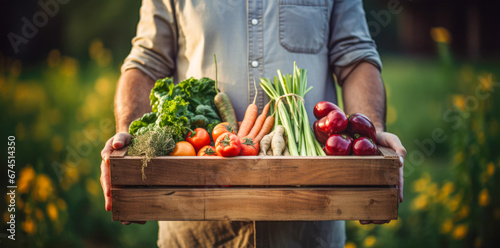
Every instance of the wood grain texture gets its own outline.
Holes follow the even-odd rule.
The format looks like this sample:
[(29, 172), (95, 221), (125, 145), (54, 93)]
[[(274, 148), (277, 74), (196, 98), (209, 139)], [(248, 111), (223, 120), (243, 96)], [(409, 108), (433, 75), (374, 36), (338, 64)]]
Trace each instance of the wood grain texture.
[(115, 150), (113, 150), (110, 156), (110, 158), (123, 158), (125, 155), (128, 149), (128, 146), (126, 146), (121, 149)]
[(393, 159), (394, 158), (399, 158), (399, 157), (394, 150), (388, 147), (380, 146), (378, 146), (379, 150), (384, 157), (385, 158)]
[(379, 156), (306, 157), (238, 157), (232, 158), (210, 157), (162, 157), (151, 160), (145, 170), (146, 180), (142, 180), (140, 157), (127, 157), (121, 158), (111, 158), (111, 183), (116, 186), (135, 185), (161, 185), (180, 186), (203, 185), (397, 185), (399, 174), (399, 162), (398, 158), (390, 159)]
[(397, 188), (247, 188), (193, 188), (189, 189), (183, 188), (129, 188), (123, 189), (114, 187), (112, 191), (113, 199), (113, 221), (153, 221), (170, 220), (174, 221), (193, 220), (228, 220), (233, 221), (242, 220), (247, 221), (254, 220), (281, 221), (302, 220), (306, 221), (321, 220), (381, 220), (398, 219)]

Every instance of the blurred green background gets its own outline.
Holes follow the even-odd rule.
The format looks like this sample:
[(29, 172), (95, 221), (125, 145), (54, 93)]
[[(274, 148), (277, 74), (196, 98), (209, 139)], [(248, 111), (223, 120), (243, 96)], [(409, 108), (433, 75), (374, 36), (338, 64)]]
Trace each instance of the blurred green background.
[[(368, 24), (379, 48), (384, 65), (383, 75), (388, 95), (388, 130), (398, 135), (408, 150), (405, 168), (405, 201), (400, 205), (399, 220), (379, 226), (347, 222), (348, 247), (498, 247), (500, 240), (497, 229), (500, 219), (500, 157), (499, 153), (500, 89), (500, 50), (495, 42), (499, 35), (491, 32), (499, 25), (487, 19), (500, 4), (483, 1), (399, 1), (399, 8), (392, 8), (389, 1), (365, 1)], [(141, 1), (89, 0), (59, 4), (58, 10), (27, 44), (20, 44), (17, 54), (7, 38), (3, 38), (0, 59), (0, 107), (2, 137), (1, 150), (6, 152), (7, 136), (16, 136), (16, 171), (18, 188), (16, 217), (17, 231), (15, 243), (7, 239), (5, 228), (0, 231), (0, 246), (37, 247), (156, 247), (157, 223), (127, 226), (111, 221), (111, 214), (105, 211), (99, 179), (100, 152), (105, 141), (114, 134), (113, 97), (121, 63), (130, 50), (130, 40), (134, 36)], [(43, 9), (34, 1), (8, 2), (1, 19), (3, 33), (22, 33), (23, 17), (31, 17)], [(9, 221), (5, 203), (0, 205), (4, 223)]]

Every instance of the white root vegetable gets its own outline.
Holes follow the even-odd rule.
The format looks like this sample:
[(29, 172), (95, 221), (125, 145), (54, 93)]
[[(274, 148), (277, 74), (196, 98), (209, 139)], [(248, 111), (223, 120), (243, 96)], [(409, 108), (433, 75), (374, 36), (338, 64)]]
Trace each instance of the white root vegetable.
[(275, 132), (276, 131), (273, 131), (268, 134), (264, 136), (260, 142), (260, 146), (261, 150), (262, 153), (267, 154), (267, 152), (270, 147), (273, 136)]
[(285, 144), (284, 134), (285, 130), (283, 126), (282, 125), (278, 125), (274, 131), (275, 132), (272, 139), (271, 144), (271, 146), (273, 153), (274, 156), (282, 156), (282, 154), (284, 150), (286, 145)]

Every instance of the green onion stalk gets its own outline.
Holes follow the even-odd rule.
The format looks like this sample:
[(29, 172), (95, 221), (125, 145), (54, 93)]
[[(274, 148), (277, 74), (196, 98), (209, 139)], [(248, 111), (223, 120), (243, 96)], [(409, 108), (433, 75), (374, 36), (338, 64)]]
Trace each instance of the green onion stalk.
[(265, 78), (260, 78), (260, 85), (274, 103), (275, 127), (282, 124), (285, 129), (288, 137), (288, 147), (289, 151), (292, 156), (324, 156), (326, 155), (320, 145), (315, 138), (310, 126), (304, 102), (304, 97), (306, 93), (310, 91), (313, 87), (307, 87), (307, 71), (298, 67), (294, 61), (293, 75), (283, 75), (280, 70), (277, 71), (278, 76), (274, 78), (274, 83)]

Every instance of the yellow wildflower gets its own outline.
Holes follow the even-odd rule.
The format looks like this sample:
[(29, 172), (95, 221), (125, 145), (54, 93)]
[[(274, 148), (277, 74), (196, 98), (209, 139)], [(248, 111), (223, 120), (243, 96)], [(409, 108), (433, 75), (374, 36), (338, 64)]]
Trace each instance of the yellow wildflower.
[(387, 124), (392, 124), (396, 122), (397, 118), (397, 111), (392, 105), (388, 105), (387, 110)]
[(480, 76), (479, 75), (479, 80), (482, 90), (489, 91), (491, 91), (494, 85), (493, 84), (492, 74), (488, 73), (490, 74), (484, 74)]
[(66, 76), (71, 77), (75, 75), (77, 73), (79, 64), (77, 60), (73, 58), (67, 57), (63, 57), (61, 71), (62, 74)]
[(19, 179), (17, 183), (18, 187), (18, 191), (21, 193), (25, 193), (29, 192), (32, 183), (35, 177), (35, 172), (33, 168), (30, 164), (28, 164), (21, 170), (20, 174)]
[(426, 179), (422, 178), (421, 178), (417, 180), (413, 183), (413, 191), (418, 192), (422, 192), (426, 189), (428, 181)]
[(431, 29), (431, 36), (432, 38), (435, 42), (449, 44), (451, 40), (451, 36), (449, 32), (446, 28), (442, 27), (436, 27)]
[(25, 232), (31, 235), (32, 234), (36, 231), (36, 227), (35, 224), (31, 218), (26, 219), (22, 224), (22, 227)]
[(441, 193), (445, 198), (449, 196), (452, 192), (453, 194), (454, 188), (454, 183), (452, 182), (446, 182), (441, 189)]
[(366, 247), (370, 247), (373, 246), (376, 242), (376, 238), (372, 235), (368, 236), (365, 240), (364, 243)]
[(495, 167), (493, 162), (490, 162), (487, 166), (486, 174), (490, 177), (494, 174), (495, 170)]
[(454, 239), (459, 240), (463, 239), (466, 236), (468, 229), (467, 225), (463, 224), (459, 224), (461, 225), (456, 226), (454, 230), (453, 231), (452, 235)]
[(57, 208), (53, 203), (49, 203), (48, 205), (47, 203), (47, 210), (46, 208), (47, 213), (50, 218), (50, 219), (54, 221), (58, 219), (58, 212)]
[(78, 170), (76, 166), (66, 166), (66, 179), (71, 182), (71, 184), (75, 183), (79, 181), (79, 174)]
[(401, 225), (401, 221), (402, 223), (401, 219), (397, 219), (399, 220), (392, 220), (387, 224), (381, 226), (384, 227), (392, 229), (398, 229)]
[(441, 226), (440, 232), (443, 234), (446, 234), (450, 232), (453, 227), (453, 222), (449, 219), (445, 221)]
[(426, 190), (426, 194), (433, 197), (436, 197), (438, 193), (438, 188), (436, 183), (432, 183)]
[(412, 205), (412, 209), (415, 210), (423, 210), (427, 208), (428, 206), (428, 198), (426, 195), (422, 194), (413, 199)]
[(91, 179), (87, 179), (85, 183), (86, 189), (89, 193), (95, 196), (98, 196), (99, 194), (99, 190), (100, 186), (93, 180)]
[(96, 82), (94, 87), (95, 87), (96, 92), (98, 92), (102, 97), (108, 96), (111, 91), (113, 86), (111, 82), (108, 78), (104, 77), (100, 77)]
[(483, 207), (488, 205), (490, 201), (490, 199), (489, 194), (487, 189), (485, 187), (480, 193), (478, 198), (479, 204), (479, 205)]
[(39, 201), (44, 202), (47, 200), (48, 196), (52, 194), (53, 190), (51, 179), (47, 176), (43, 174), (41, 174), (36, 177), (35, 186), (33, 193), (34, 193), (34, 198)]
[(356, 248), (356, 245), (352, 242), (347, 242), (344, 247), (345, 248)]

